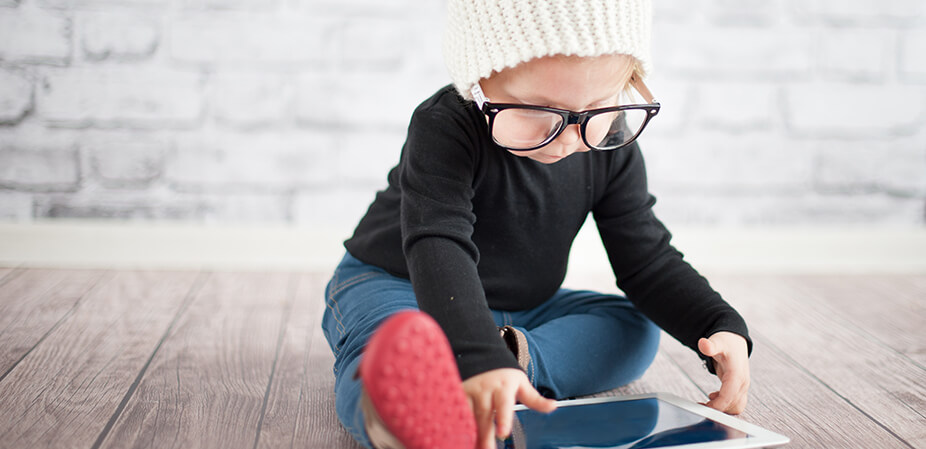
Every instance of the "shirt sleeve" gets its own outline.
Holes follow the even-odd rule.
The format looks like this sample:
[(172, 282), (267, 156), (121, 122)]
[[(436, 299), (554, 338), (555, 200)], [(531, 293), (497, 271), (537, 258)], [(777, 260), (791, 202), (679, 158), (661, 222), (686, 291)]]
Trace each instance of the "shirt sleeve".
[(475, 133), (468, 133), (465, 118), (419, 108), (412, 118), (400, 165), (399, 181), (402, 193), (400, 211), (403, 250), (412, 284), (420, 309), (429, 314), (437, 321), (447, 335), (463, 379), (495, 368), (518, 368), (517, 362), (500, 337), (487, 303), (484, 289), (477, 270), (479, 251), (472, 239), (475, 217), (472, 204), (474, 194), (473, 181), (477, 167), (478, 138)]
[(664, 225), (657, 219), (652, 210), (655, 199), (648, 191), (644, 161), (638, 146), (635, 144), (623, 150), (622, 157), (615, 157), (604, 194), (594, 207), (593, 214), (619, 287), (636, 307), (668, 333), (698, 354), (713, 374), (713, 362), (697, 350), (697, 341), (720, 331), (730, 331), (746, 338), (749, 354), (752, 349), (752, 343), (744, 320), (683, 257), (670, 243), (671, 235)]

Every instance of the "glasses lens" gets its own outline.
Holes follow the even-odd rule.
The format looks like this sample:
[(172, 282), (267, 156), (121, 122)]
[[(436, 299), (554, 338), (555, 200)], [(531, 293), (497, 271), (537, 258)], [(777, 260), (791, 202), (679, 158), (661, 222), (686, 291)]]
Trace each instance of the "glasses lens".
[(648, 113), (646, 109), (628, 109), (602, 113), (595, 115), (589, 119), (586, 125), (586, 140), (597, 149), (615, 149), (627, 144), (640, 132), (646, 121)]
[(556, 132), (562, 124), (563, 118), (558, 114), (546, 111), (532, 109), (512, 108), (500, 111), (495, 117), (493, 125), (493, 138), (500, 145), (512, 149), (527, 149), (535, 147), (541, 144)]

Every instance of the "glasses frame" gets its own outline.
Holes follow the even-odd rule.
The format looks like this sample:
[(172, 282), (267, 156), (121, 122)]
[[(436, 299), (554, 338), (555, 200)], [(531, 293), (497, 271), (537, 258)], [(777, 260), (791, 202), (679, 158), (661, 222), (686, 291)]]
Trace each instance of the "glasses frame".
[[(532, 151), (543, 147), (558, 138), (569, 125), (579, 125), (581, 138), (588, 148), (600, 151), (613, 151), (627, 146), (634, 142), (643, 131), (648, 123), (660, 110), (660, 103), (656, 101), (646, 85), (635, 74), (630, 77), (630, 85), (641, 94), (646, 104), (636, 104), (593, 109), (575, 112), (570, 110), (549, 107), (523, 104), (503, 103), (493, 103), (484, 94), (478, 82), (473, 85), (471, 92), (480, 111), (488, 117), (489, 133), (495, 144), (510, 151), (521, 152)], [(544, 111), (557, 114), (562, 117), (562, 121), (558, 129), (538, 145), (528, 148), (512, 148), (501, 144), (494, 137), (493, 128), (496, 115), (507, 109), (523, 109)], [(586, 129), (588, 121), (593, 117), (600, 114), (623, 110), (642, 110), (646, 111), (645, 119), (639, 130), (624, 144), (614, 147), (599, 147), (591, 144), (586, 137)]]

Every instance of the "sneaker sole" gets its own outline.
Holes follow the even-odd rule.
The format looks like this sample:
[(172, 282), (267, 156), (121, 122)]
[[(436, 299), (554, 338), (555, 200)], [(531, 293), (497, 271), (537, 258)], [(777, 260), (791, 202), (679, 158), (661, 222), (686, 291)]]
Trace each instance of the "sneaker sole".
[(406, 449), (474, 449), (476, 441), (476, 424), (471, 408), (462, 388), (462, 384), (450, 345), (438, 324), (429, 316), (421, 312), (410, 311), (398, 313), (386, 320), (371, 338), (365, 349), (360, 372), (365, 391), (385, 426)]

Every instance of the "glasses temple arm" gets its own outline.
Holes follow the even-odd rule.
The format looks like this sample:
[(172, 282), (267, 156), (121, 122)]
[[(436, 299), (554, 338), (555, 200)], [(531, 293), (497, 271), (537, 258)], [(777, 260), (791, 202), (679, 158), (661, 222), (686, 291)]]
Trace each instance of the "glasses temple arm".
[(485, 95), (482, 90), (478, 81), (471, 87), (470, 92), (479, 109), (483, 111), (484, 104), (490, 101)]
[(641, 79), (637, 78), (636, 74), (631, 76), (630, 82), (633, 87), (643, 96), (643, 98), (647, 103), (654, 104), (658, 103), (654, 98), (652, 94), (648, 88)]

